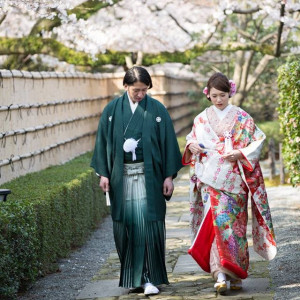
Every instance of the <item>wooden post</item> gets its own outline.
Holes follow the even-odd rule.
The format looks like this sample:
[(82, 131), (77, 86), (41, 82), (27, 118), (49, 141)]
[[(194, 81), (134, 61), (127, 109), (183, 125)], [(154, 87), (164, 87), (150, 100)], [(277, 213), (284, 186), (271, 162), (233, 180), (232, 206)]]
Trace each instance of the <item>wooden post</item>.
[(282, 152), (282, 143), (280, 143), (279, 146), (279, 160), (280, 176), (280, 184), (284, 184), (285, 182), (285, 177), (284, 164)]
[(273, 180), (273, 179), (275, 175), (275, 146), (274, 139), (272, 138), (270, 138), (269, 143), (269, 149), (268, 156), (270, 172), (269, 179), (270, 181)]

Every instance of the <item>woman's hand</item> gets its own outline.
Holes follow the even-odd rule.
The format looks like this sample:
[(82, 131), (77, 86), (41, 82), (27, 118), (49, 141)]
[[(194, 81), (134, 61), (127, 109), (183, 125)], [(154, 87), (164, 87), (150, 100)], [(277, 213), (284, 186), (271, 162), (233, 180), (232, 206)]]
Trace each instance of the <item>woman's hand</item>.
[(164, 196), (171, 196), (174, 189), (173, 180), (171, 175), (170, 177), (168, 177), (164, 180), (163, 187), (163, 192)]
[(188, 147), (188, 148), (192, 154), (196, 155), (200, 155), (199, 154), (205, 151), (196, 143), (191, 143)]
[(102, 176), (100, 177), (100, 181), (99, 185), (103, 192), (109, 192), (110, 187), (109, 184), (109, 179), (106, 177)]
[(238, 150), (233, 150), (221, 156), (225, 159), (231, 162), (236, 162), (238, 160), (243, 158), (243, 157), (242, 153)]

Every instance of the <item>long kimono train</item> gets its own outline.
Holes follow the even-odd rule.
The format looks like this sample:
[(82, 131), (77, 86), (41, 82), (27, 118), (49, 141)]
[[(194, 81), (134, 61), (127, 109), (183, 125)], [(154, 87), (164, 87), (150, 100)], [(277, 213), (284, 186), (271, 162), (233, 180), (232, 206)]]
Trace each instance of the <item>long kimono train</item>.
[[(97, 173), (110, 179), (110, 185), (111, 213), (113, 221), (114, 238), (121, 264), (120, 281), (119, 285), (128, 288), (138, 287), (147, 282), (157, 285), (162, 284), (168, 284), (167, 274), (165, 266), (165, 221), (166, 203), (163, 193), (163, 183), (165, 178), (171, 176), (175, 177), (178, 171), (182, 166), (180, 153), (172, 122), (168, 113), (161, 103), (147, 95), (139, 104), (132, 115), (126, 92), (122, 97), (116, 99), (107, 105), (102, 114), (99, 124), (94, 153), (91, 165)], [(132, 152), (124, 153), (123, 148), (124, 139), (133, 138), (139, 143), (136, 152), (136, 161), (133, 161)]]
[[(248, 195), (251, 195), (253, 245), (256, 252), (266, 259), (273, 259), (276, 254), (276, 246), (270, 211), (262, 174), (258, 161), (260, 152), (265, 136), (255, 125), (252, 118), (243, 110), (235, 106), (231, 106), (224, 119), (220, 121), (212, 105), (196, 117), (191, 133), (187, 137), (187, 146), (192, 142), (202, 143), (208, 151), (199, 158), (190, 155), (186, 148), (183, 157), (183, 164), (190, 164), (190, 207), (192, 216), (191, 223), (194, 240), (189, 252), (204, 271), (211, 272), (215, 279), (218, 272), (222, 272), (233, 278), (246, 278), (249, 262), (248, 244), (246, 234), (248, 215)], [(240, 150), (243, 155), (242, 159), (233, 164), (221, 157), (227, 151), (226, 147)]]

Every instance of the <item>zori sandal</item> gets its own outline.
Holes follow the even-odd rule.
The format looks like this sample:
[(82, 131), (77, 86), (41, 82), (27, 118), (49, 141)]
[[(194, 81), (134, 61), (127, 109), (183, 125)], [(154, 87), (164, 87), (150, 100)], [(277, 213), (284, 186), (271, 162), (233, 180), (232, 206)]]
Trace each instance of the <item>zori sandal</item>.
[(217, 293), (222, 294), (226, 293), (227, 290), (227, 286), (226, 281), (222, 281), (220, 282), (216, 282), (214, 286), (215, 290), (216, 288)]
[(230, 289), (233, 290), (238, 290), (242, 289), (242, 280), (240, 279), (236, 279), (238, 280), (230, 280)]

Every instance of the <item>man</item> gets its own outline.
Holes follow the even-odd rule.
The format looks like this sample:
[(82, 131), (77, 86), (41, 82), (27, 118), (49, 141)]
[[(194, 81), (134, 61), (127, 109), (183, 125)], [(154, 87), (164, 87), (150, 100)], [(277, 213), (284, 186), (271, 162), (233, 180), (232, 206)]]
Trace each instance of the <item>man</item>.
[(99, 124), (94, 153), (91, 165), (100, 176), (100, 188), (105, 192), (109, 192), (115, 242), (121, 264), (120, 286), (127, 288), (143, 287), (145, 295), (158, 294), (159, 290), (155, 285), (168, 284), (165, 262), (165, 224), (166, 202), (171, 196), (174, 188), (173, 181), (181, 167), (181, 156), (171, 119), (165, 107), (158, 101), (148, 96), (147, 92), (152, 86), (152, 80), (147, 70), (141, 67), (133, 67), (126, 72), (123, 80), (123, 84), (126, 91), (123, 95), (109, 103), (103, 111)]

